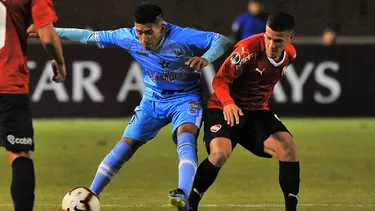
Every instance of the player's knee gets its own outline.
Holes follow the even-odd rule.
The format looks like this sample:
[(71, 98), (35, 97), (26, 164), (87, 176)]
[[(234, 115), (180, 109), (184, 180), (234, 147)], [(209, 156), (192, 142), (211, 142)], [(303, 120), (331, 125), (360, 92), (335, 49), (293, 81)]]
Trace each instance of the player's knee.
[(31, 159), (32, 159), (32, 155), (31, 151), (27, 152), (14, 152), (8, 151), (7, 154), (10, 165), (11, 163), (12, 165), (13, 161), (19, 157), (25, 157)]
[(223, 166), (230, 156), (231, 153), (226, 150), (213, 150), (215, 151), (211, 151), (210, 154), (209, 159), (212, 164), (219, 168)]
[(232, 150), (231, 148), (217, 148), (215, 149), (211, 149), (209, 157), (210, 162), (217, 167), (222, 167), (229, 158), (231, 154)]
[(186, 132), (191, 134), (195, 136), (196, 135), (198, 131), (198, 127), (195, 125), (191, 123), (185, 123), (181, 125), (177, 128), (176, 134), (177, 136), (183, 133), (187, 133)]
[(145, 143), (131, 138), (121, 138), (121, 142), (122, 141), (126, 143), (130, 146), (133, 151), (133, 153), (135, 153), (139, 147), (140, 147)]
[(230, 140), (226, 138), (214, 138), (210, 143), (210, 152), (209, 159), (212, 164), (219, 168), (223, 166), (230, 156), (232, 152), (232, 144)]
[(278, 157), (280, 161), (298, 161), (297, 154), (297, 145), (292, 141), (289, 143), (284, 145), (278, 153), (277, 151), (277, 157)]

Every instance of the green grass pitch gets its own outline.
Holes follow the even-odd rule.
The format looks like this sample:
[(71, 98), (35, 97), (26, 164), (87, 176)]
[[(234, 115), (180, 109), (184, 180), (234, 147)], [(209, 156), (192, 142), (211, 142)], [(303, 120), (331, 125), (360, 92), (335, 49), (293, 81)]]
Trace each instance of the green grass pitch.
[[(318, 119), (294, 118), (283, 121), (292, 133), (298, 146), (301, 165), (300, 211), (375, 211), (375, 119)], [(89, 186), (100, 162), (120, 138), (129, 119), (106, 120), (102, 119), (69, 119), (61, 120), (34, 120), (36, 148), (34, 156), (37, 178), (35, 211), (61, 210), (60, 203), (66, 191), (75, 186), (81, 185)], [(167, 204), (167, 196), (169, 191), (177, 187), (177, 169), (178, 161), (175, 146), (171, 140), (170, 125), (161, 131), (157, 137), (139, 150), (114, 179), (101, 195), (102, 210), (121, 211), (148, 211), (175, 210)], [(283, 200), (278, 183), (278, 164), (276, 160), (259, 158), (238, 147), (222, 170), (216, 182), (206, 194), (201, 204), (200, 211), (242, 211), (246, 210), (257, 211), (283, 211)], [(0, 211), (12, 211), (9, 189), (10, 183), (10, 168), (6, 159), (5, 150), (0, 150), (0, 170), (1, 174), (0, 187)], [(207, 156), (200, 136), (199, 142), (199, 161)]]

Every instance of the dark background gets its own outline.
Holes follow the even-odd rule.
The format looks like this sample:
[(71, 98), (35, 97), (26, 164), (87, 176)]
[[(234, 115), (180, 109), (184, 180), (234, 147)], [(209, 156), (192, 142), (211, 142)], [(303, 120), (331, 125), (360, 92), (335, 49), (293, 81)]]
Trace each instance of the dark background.
[[(280, 83), (287, 98), (280, 102), (276, 102), (274, 97), (271, 101), (271, 108), (279, 114), (285, 116), (375, 116), (375, 70), (375, 60), (373, 56), (375, 45), (341, 45), (329, 47), (318, 45), (296, 45), (297, 59), (288, 69), (284, 78)], [(135, 91), (130, 92), (125, 102), (117, 102), (116, 97), (126, 77), (133, 60), (130, 55), (120, 49), (108, 49), (102, 50), (93, 45), (89, 46), (70, 44), (66, 44), (64, 49), (68, 72), (68, 76), (64, 84), (68, 98), (68, 102), (58, 102), (54, 91), (44, 91), (40, 100), (34, 100), (32, 104), (34, 116), (39, 117), (119, 117), (132, 115), (134, 107), (138, 105), (141, 98), (139, 92)], [(82, 62), (84, 61), (94, 62), (100, 67), (102, 75), (95, 85), (104, 97), (104, 102), (93, 102), (85, 91), (82, 103), (72, 98), (72, 73), (79, 70), (72, 68), (73, 62)], [(45, 67), (49, 67), (47, 63), (49, 58), (39, 44), (30, 45), (29, 60), (36, 62), (36, 68), (31, 70), (31, 96), (35, 95), (35, 88)], [(338, 98), (332, 102), (326, 103), (317, 102), (315, 95), (319, 94), (326, 97), (331, 95), (332, 90), (317, 76), (318, 66), (327, 63), (339, 65), (336, 71), (329, 67), (322, 70), (325, 80), (332, 80), (339, 84), (341, 92)], [(294, 71), (299, 79), (300, 77), (306, 66), (311, 66), (312, 70), (301, 90), (302, 99), (297, 100), (292, 96), (295, 91), (286, 78)], [(224, 57), (214, 62), (215, 70), (219, 69)], [(89, 76), (90, 70), (86, 70), (85, 77)]]
[[(375, 35), (375, 25), (374, 21), (375, 7), (375, 1), (371, 0), (355, 0), (350, 1), (334, 0), (315, 0), (311, 1), (295, 0), (264, 0), (265, 8), (267, 12), (281, 11), (288, 12), (294, 15), (297, 21), (297, 35), (304, 36), (309, 36), (320, 35), (326, 24), (334, 22), (340, 23), (340, 34), (347, 35)], [(203, 29), (208, 30), (213, 30), (225, 34), (229, 34), (232, 23), (239, 14), (246, 12), (247, 0), (149, 0), (148, 2), (159, 4), (164, 10), (166, 21), (175, 24), (185, 26), (198, 26)], [(144, 1), (134, 0), (116, 0), (104, 1), (82, 0), (55, 0), (54, 3), (59, 19), (58, 26), (65, 27), (84, 27), (89, 26), (95, 29), (112, 29), (132, 26), (132, 14), (137, 5)]]

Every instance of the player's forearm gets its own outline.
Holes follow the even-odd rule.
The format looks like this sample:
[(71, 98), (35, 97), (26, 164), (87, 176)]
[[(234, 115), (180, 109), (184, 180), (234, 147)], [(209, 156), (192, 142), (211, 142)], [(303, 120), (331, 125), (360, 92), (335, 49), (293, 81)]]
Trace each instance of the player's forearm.
[(63, 53), (60, 41), (56, 33), (54, 31), (53, 33), (55, 34), (52, 43), (45, 43), (44, 46), (47, 51), (56, 62), (59, 65), (63, 65), (64, 63)]
[(37, 30), (38, 35), (41, 42), (47, 51), (56, 62), (56, 63), (60, 65), (64, 64), (64, 60), (60, 40), (56, 33), (53, 29), (53, 24), (49, 24)]
[(215, 77), (212, 83), (212, 85), (213, 89), (220, 101), (223, 106), (225, 106), (229, 104), (235, 104), (234, 100), (233, 99), (230, 95), (229, 85), (226, 81), (219, 77)]
[(96, 43), (94, 34), (95, 32), (88, 30), (83, 29), (67, 28), (54, 28), (58, 36), (62, 39), (69, 40), (69, 41), (78, 42), (84, 44)]
[(228, 38), (222, 35), (218, 38), (218, 39), (214, 41), (209, 49), (209, 50), (201, 57), (205, 59), (210, 63), (211, 63), (220, 57), (220, 56), (224, 54), (228, 47), (229, 43), (230, 42)]

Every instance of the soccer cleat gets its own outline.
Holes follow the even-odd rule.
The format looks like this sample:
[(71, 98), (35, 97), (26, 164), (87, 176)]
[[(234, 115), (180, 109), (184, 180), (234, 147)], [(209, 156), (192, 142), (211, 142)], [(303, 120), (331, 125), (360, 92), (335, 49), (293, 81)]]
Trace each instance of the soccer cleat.
[(182, 189), (178, 188), (179, 189), (173, 190), (171, 191), (168, 198), (169, 204), (171, 204), (173, 206), (177, 207), (178, 211), (190, 211), (190, 207), (189, 205), (188, 198)]

